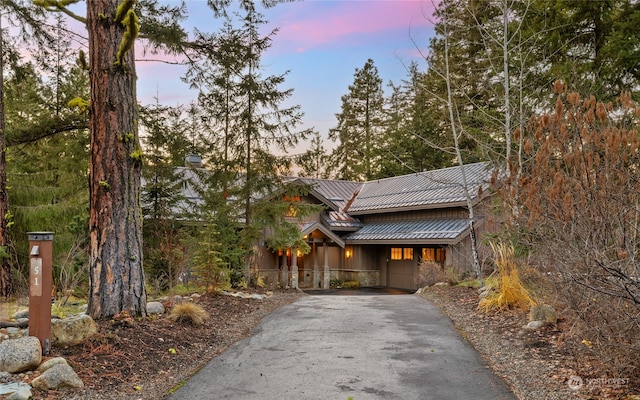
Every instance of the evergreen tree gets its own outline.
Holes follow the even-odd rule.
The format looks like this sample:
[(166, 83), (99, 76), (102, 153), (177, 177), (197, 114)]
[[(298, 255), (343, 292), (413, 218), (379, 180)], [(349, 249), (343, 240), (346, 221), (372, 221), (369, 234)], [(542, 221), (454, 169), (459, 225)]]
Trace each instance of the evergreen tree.
[(157, 101), (154, 106), (140, 107), (140, 123), (146, 133), (143, 139), (146, 151), (142, 185), (142, 210), (145, 220), (143, 229), (145, 246), (144, 245), (145, 269), (147, 278), (158, 290), (172, 289), (184, 265), (186, 249), (183, 238), (187, 235), (187, 229), (182, 226), (182, 221), (192, 219), (193, 207), (183, 193), (183, 187), (189, 184), (188, 179), (193, 176), (185, 168), (178, 168), (184, 161), (189, 142), (180, 130), (185, 128), (180, 107), (173, 108), (160, 106)]
[(540, 65), (547, 68), (539, 69), (547, 84), (539, 89), (547, 92), (555, 80), (563, 80), (571, 87), (584, 94), (592, 94), (601, 99), (613, 99), (618, 96), (625, 90), (636, 90), (640, 81), (640, 49), (630, 44), (639, 42), (640, 3), (629, 0), (592, 1), (569, 0), (534, 0), (528, 9), (524, 35), (538, 39), (530, 42), (535, 44), (534, 53)]
[[(501, 15), (500, 1), (452, 0), (445, 0), (439, 3), (434, 14), (438, 21), (435, 26), (435, 35), (431, 40), (429, 54), (427, 58), (429, 66), (424, 78), (424, 86), (430, 96), (427, 102), (444, 133), (436, 136), (446, 139), (433, 141), (434, 146), (446, 152), (453, 152), (453, 144), (450, 138), (450, 121), (446, 105), (445, 58), (445, 41), (448, 41), (449, 73), (452, 99), (457, 115), (460, 130), (459, 147), (465, 161), (471, 163), (486, 158), (488, 150), (501, 148), (495, 140), (502, 134), (500, 127), (497, 123), (503, 110), (502, 93), (496, 93), (501, 88), (498, 77), (502, 72), (503, 62), (498, 58), (501, 54), (486, 36), (486, 32), (492, 29), (494, 33)], [(443, 35), (445, 18), (447, 22), (447, 36)]]
[[(8, 296), (14, 293), (14, 285), (11, 267), (9, 250), (11, 243), (9, 229), (9, 204), (7, 190), (6, 134), (6, 121), (4, 79), (6, 60), (7, 55), (17, 60), (18, 48), (8, 48), (3, 27), (0, 20), (0, 296)], [(34, 41), (44, 46), (50, 41), (50, 37), (42, 21), (43, 13), (39, 9), (31, 7), (28, 1), (18, 0), (6, 0), (0, 6), (0, 12), (10, 15), (9, 22), (19, 29), (19, 35), (23, 43), (29, 40)]]
[(322, 139), (319, 133), (314, 130), (310, 145), (312, 146), (307, 151), (295, 157), (295, 163), (300, 169), (298, 176), (327, 179), (330, 177), (329, 164), (329, 156), (322, 143)]
[(444, 144), (450, 140), (442, 138), (442, 130), (437, 128), (436, 121), (433, 115), (433, 108), (429, 103), (429, 96), (424, 84), (424, 74), (419, 71), (416, 63), (412, 63), (409, 67), (409, 79), (405, 80), (398, 86), (391, 84), (392, 93), (386, 100), (386, 127), (381, 146), (381, 165), (380, 170), (376, 177), (381, 178), (395, 176), (450, 166), (453, 158), (444, 148)]
[(362, 69), (356, 68), (353, 84), (349, 86), (349, 92), (342, 97), (341, 113), (336, 114), (338, 122), (337, 127), (330, 129), (329, 138), (339, 143), (332, 153), (333, 162), (338, 170), (338, 178), (348, 180), (369, 180), (374, 178), (379, 168), (379, 143), (384, 122), (384, 96), (382, 88), (382, 81), (372, 59), (368, 59)]
[[(235, 29), (232, 18), (227, 18), (222, 31), (217, 35), (199, 35), (196, 41), (200, 50), (201, 60), (193, 65), (186, 78), (192, 85), (200, 90), (199, 101), (207, 118), (207, 125), (213, 129), (208, 138), (211, 150), (210, 157), (219, 167), (207, 176), (204, 188), (210, 192), (203, 195), (207, 203), (219, 212), (215, 218), (225, 218), (227, 222), (244, 220), (241, 237), (227, 235), (228, 240), (239, 240), (238, 244), (229, 243), (226, 248), (236, 247), (243, 249), (245, 257), (244, 275), (248, 284), (250, 277), (250, 254), (264, 227), (260, 216), (253, 213), (256, 198), (268, 196), (279, 188), (280, 172), (289, 162), (287, 158), (274, 156), (271, 152), (275, 149), (285, 152), (305, 136), (305, 132), (296, 132), (295, 127), (300, 123), (302, 115), (298, 106), (283, 108), (282, 103), (292, 95), (292, 89), (284, 90), (279, 88), (284, 82), (286, 73), (281, 75), (262, 76), (261, 57), (270, 46), (275, 30), (262, 37), (258, 30), (265, 22), (262, 15), (251, 6), (243, 10), (244, 14), (240, 17), (241, 27)], [(221, 231), (223, 225), (215, 220), (217, 232)]]
[[(38, 0), (33, 3), (51, 11), (62, 12), (86, 24), (88, 35), (91, 99), (79, 98), (74, 102), (81, 108), (90, 108), (89, 121), (91, 142), (90, 153), (90, 236), (91, 240), (89, 314), (96, 318), (108, 318), (124, 310), (136, 315), (146, 315), (146, 294), (142, 261), (142, 216), (140, 208), (140, 174), (142, 163), (142, 151), (139, 143), (135, 83), (135, 62), (132, 48), (141, 28), (134, 6), (136, 0), (127, 0), (120, 3), (116, 0), (88, 0), (86, 19), (74, 14), (65, 7), (75, 1)], [(139, 3), (145, 17), (142, 24), (142, 31), (151, 50), (180, 48), (185, 36), (184, 31), (172, 22), (181, 16), (181, 7), (158, 6), (158, 1), (150, 0)]]

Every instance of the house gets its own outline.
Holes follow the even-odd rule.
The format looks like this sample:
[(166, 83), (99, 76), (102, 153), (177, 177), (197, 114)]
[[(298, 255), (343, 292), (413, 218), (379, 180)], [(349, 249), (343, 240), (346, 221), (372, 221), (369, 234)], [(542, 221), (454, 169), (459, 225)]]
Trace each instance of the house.
[(431, 261), (461, 273), (472, 270), (468, 204), (464, 189), (465, 180), (474, 210), (474, 226), (478, 237), (489, 228), (486, 212), (493, 170), (488, 162), (464, 165), (464, 177), (462, 167), (454, 167), (371, 181), (362, 183), (345, 181), (304, 178), (294, 178), (289, 183), (307, 185), (312, 189), (297, 201), (325, 205), (325, 210), (300, 222), (300, 230), (312, 251), (303, 255), (296, 247), (275, 252), (264, 246), (258, 250), (256, 271), (267, 284), (307, 288), (328, 288), (332, 279), (343, 281), (358, 281), (361, 286), (381, 286), (414, 290), (421, 286), (420, 275), (421, 261)]

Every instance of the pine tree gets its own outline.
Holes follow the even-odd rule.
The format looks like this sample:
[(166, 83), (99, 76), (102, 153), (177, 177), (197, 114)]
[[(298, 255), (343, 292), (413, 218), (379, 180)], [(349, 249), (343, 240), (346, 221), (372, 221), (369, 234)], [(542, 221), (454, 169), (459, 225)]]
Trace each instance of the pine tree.
[[(66, 106), (67, 101), (81, 92), (88, 93), (88, 73), (79, 66), (66, 63), (72, 61), (70, 42), (65, 38), (63, 21), (57, 20), (58, 28), (54, 35), (54, 46), (50, 52), (42, 51), (33, 63), (14, 64), (5, 86), (7, 96), (6, 117), (9, 146), (7, 152), (9, 162), (7, 171), (9, 182), (20, 183), (10, 185), (9, 195), (16, 249), (28, 248), (26, 231), (55, 231), (53, 274), (55, 287), (60, 291), (72, 289), (71, 285), (81, 284), (81, 278), (85, 277), (84, 268), (88, 231), (79, 227), (87, 228), (88, 208), (87, 183), (88, 155), (88, 131), (84, 129), (66, 129), (54, 135), (44, 135), (38, 129), (49, 123), (55, 125), (56, 121), (83, 120), (78, 112)], [(18, 265), (27, 265), (25, 252), (18, 252)], [(32, 138), (41, 136), (37, 141)]]
[[(6, 121), (4, 79), (6, 60), (6, 54), (16, 58), (17, 48), (7, 48), (6, 43), (8, 43), (5, 37), (3, 28), (0, 23), (0, 296), (8, 296), (14, 293), (14, 281), (12, 276), (9, 249), (11, 245), (9, 227), (10, 219), (7, 189), (6, 132)], [(18, 0), (9, 0), (2, 3), (0, 10), (3, 14), (9, 14), (11, 23), (18, 28), (22, 42), (32, 40), (44, 46), (50, 41), (50, 37), (42, 21), (43, 13), (39, 9), (30, 7), (29, 2)]]
[(370, 180), (375, 176), (379, 167), (379, 143), (381, 132), (384, 122), (383, 108), (384, 104), (384, 96), (382, 88), (382, 81), (372, 59), (368, 59), (362, 69), (356, 68), (353, 84), (349, 86), (349, 92), (342, 97), (341, 113), (336, 114), (338, 122), (337, 126), (329, 131), (329, 138), (339, 143), (332, 153), (333, 162), (338, 171), (338, 178), (348, 180)]
[(329, 164), (329, 156), (322, 143), (323, 142), (319, 132), (314, 131), (313, 134), (309, 149), (303, 153), (296, 156), (295, 159), (295, 163), (300, 169), (299, 176), (317, 178), (327, 179), (330, 177)]
[[(199, 61), (193, 64), (186, 78), (192, 85), (200, 90), (199, 102), (206, 116), (207, 125), (212, 128), (209, 134), (210, 158), (218, 168), (206, 176), (204, 187), (207, 193), (203, 193), (206, 202), (220, 212), (216, 218), (222, 218), (223, 212), (227, 221), (243, 219), (242, 236), (234, 245), (243, 249), (245, 257), (244, 275), (248, 284), (250, 277), (250, 256), (256, 241), (262, 233), (261, 217), (254, 214), (255, 198), (266, 196), (277, 190), (281, 168), (290, 162), (285, 158), (275, 156), (270, 152), (276, 149), (285, 152), (306, 134), (294, 130), (300, 122), (302, 115), (298, 106), (282, 107), (282, 103), (292, 95), (292, 89), (280, 90), (287, 74), (263, 76), (261, 62), (264, 52), (270, 47), (272, 38), (277, 31), (261, 36), (258, 29), (266, 22), (253, 6), (248, 6), (240, 18), (241, 27), (233, 27), (234, 20), (228, 17), (221, 32), (217, 35), (199, 35), (196, 40), (201, 51)], [(224, 226), (216, 221), (219, 231)]]
[(376, 178), (381, 178), (395, 176), (450, 166), (454, 157), (445, 150), (450, 144), (450, 135), (442, 136), (442, 130), (437, 127), (434, 115), (434, 107), (429, 102), (430, 97), (425, 88), (424, 73), (420, 72), (416, 63), (412, 63), (408, 69), (409, 77), (399, 85), (390, 84), (392, 91), (390, 95), (386, 100), (386, 125), (381, 147), (381, 166)]

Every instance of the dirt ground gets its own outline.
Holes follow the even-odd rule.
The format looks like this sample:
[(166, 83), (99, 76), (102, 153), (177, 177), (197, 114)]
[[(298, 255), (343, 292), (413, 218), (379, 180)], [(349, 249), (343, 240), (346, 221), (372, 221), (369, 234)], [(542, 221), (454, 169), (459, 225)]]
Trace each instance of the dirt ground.
[(464, 338), (480, 352), (495, 372), (505, 380), (520, 400), (611, 399), (640, 400), (640, 380), (633, 377), (622, 377), (614, 376), (610, 369), (589, 351), (581, 341), (572, 331), (572, 324), (560, 314), (558, 324), (547, 324), (537, 330), (530, 331), (522, 328), (528, 323), (528, 313), (518, 310), (508, 310), (501, 312), (486, 312), (477, 309), (479, 294), (477, 289), (460, 286), (434, 286), (429, 288), (421, 295), (429, 300), (451, 319)]
[[(60, 400), (65, 399), (117, 400), (122, 399), (161, 399), (230, 345), (250, 334), (253, 327), (270, 312), (297, 299), (306, 294), (293, 290), (275, 292), (265, 300), (245, 299), (221, 295), (202, 296), (197, 301), (211, 316), (203, 326), (171, 322), (166, 316), (136, 320), (117, 320), (100, 322), (99, 334), (81, 345), (67, 348), (53, 347), (51, 357), (64, 356), (86, 385), (84, 389), (69, 391), (33, 391), (34, 399)], [(622, 385), (613, 385), (608, 381), (597, 381), (607, 374), (596, 360), (584, 357), (580, 350), (581, 344), (569, 336), (570, 325), (561, 318), (557, 325), (548, 325), (537, 331), (525, 332), (521, 327), (527, 323), (527, 314), (517, 311), (487, 314), (477, 310), (478, 290), (462, 287), (431, 287), (423, 295), (450, 317), (463, 337), (483, 355), (497, 374), (503, 377), (520, 399), (611, 399), (640, 400), (640, 382), (632, 380)], [(571, 376), (581, 376), (584, 385), (576, 391), (569, 386)], [(36, 377), (35, 373), (24, 377), (28, 382)]]
[[(32, 391), (34, 400), (101, 399), (160, 399), (207, 363), (211, 358), (224, 351), (227, 347), (250, 334), (252, 328), (265, 316), (274, 310), (305, 295), (295, 290), (275, 292), (264, 300), (246, 299), (223, 295), (205, 295), (195, 301), (208, 312), (210, 318), (201, 326), (172, 322), (166, 315), (138, 320), (116, 320), (100, 322), (98, 334), (81, 345), (64, 348), (53, 347), (50, 357), (64, 356), (85, 384), (85, 389), (66, 391)], [(28, 381), (36, 377), (37, 373), (29, 376)]]

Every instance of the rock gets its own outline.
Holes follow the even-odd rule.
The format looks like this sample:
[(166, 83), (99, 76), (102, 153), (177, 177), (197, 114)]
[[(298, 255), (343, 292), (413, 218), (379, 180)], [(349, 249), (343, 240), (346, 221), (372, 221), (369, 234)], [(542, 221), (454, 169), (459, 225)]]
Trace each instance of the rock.
[(55, 365), (45, 371), (30, 383), (35, 388), (45, 390), (55, 390), (67, 388), (80, 388), (84, 386), (83, 382), (79, 378), (73, 369), (68, 364), (64, 363)]
[(27, 400), (32, 397), (31, 388), (29, 384), (22, 382), (10, 382), (12, 383), (0, 384), (0, 396), (5, 395), (10, 395), (4, 399), (6, 400), (10, 399), (17, 400)]
[(15, 339), (6, 340), (0, 343), (0, 371), (15, 373), (37, 368), (42, 359), (42, 348), (39, 339), (35, 337), (28, 336)]
[(438, 282), (433, 285), (435, 286), (449, 286), (451, 285), (447, 282)]
[(6, 400), (28, 400), (32, 399), (31, 385), (27, 387), (18, 390), (14, 392), (5, 399)]
[(42, 372), (47, 370), (58, 364), (67, 364), (67, 362), (65, 358), (61, 357), (56, 357), (48, 360), (44, 362), (42, 362), (38, 368), (38, 370)]
[(56, 320), (52, 320), (51, 332), (53, 344), (64, 346), (75, 345), (81, 343), (89, 337), (97, 333), (98, 331), (98, 327), (94, 320), (87, 314), (77, 314), (67, 318)]
[(8, 372), (1, 371), (0, 374), (0, 383), (4, 383), (11, 382), (14, 375)]
[(15, 313), (13, 317), (15, 319), (28, 318), (29, 316), (29, 310), (28, 308), (26, 309), (20, 310)]
[(527, 325), (523, 327), (526, 330), (536, 330), (541, 328), (544, 324), (544, 322), (542, 321), (532, 321), (527, 324)]
[(165, 312), (165, 308), (161, 302), (148, 302), (146, 306), (147, 314), (152, 315), (162, 314)]
[(198, 300), (202, 295), (198, 293), (194, 293), (192, 294), (191, 294), (190, 298), (193, 300)]
[(557, 314), (554, 308), (550, 306), (546, 305), (536, 305), (531, 308), (529, 315), (529, 321), (542, 321), (554, 324), (558, 323), (557, 322)]
[(8, 327), (7, 330), (7, 335), (9, 339), (13, 339), (25, 336), (25, 332), (23, 329), (12, 327)]
[(266, 295), (262, 294), (252, 294), (251, 297), (251, 299), (262, 300), (266, 299)]

